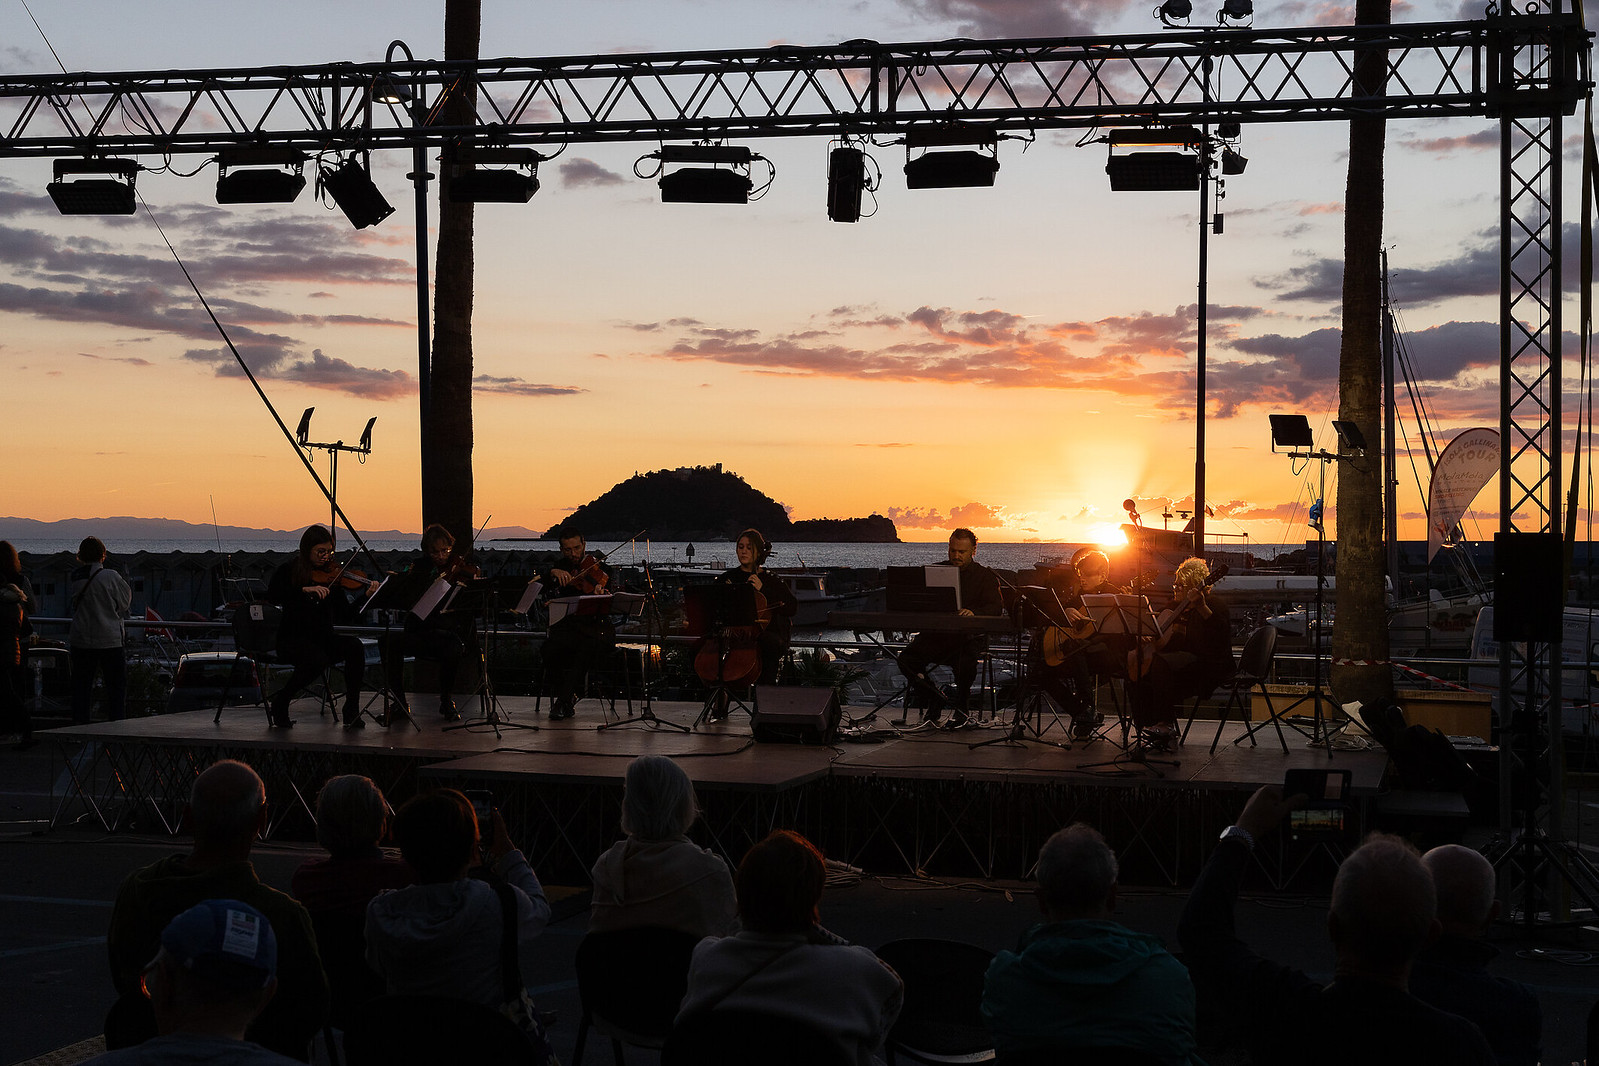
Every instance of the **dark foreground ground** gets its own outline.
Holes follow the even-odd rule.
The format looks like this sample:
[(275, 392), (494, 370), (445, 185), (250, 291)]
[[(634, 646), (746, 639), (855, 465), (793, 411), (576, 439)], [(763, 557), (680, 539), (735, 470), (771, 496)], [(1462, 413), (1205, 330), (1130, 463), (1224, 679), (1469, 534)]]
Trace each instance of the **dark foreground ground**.
[[(95, 1037), (113, 997), (105, 962), (104, 933), (117, 887), (130, 871), (184, 845), (170, 838), (121, 834), (109, 836), (76, 827), (42, 833), (46, 801), (37, 788), (44, 747), (20, 756), (0, 748), (0, 1065), (21, 1062)], [(847, 876), (830, 885), (823, 902), (823, 924), (853, 941), (874, 947), (901, 936), (943, 936), (997, 949), (1009, 948), (1036, 915), (1029, 885), (1014, 883), (952, 883)], [(1529, 983), (1538, 991), (1545, 1011), (1545, 1064), (1568, 1064), (1581, 1059), (1585, 1018), (1599, 993), (1599, 936), (1581, 932), (1528, 936), (1517, 928), (1495, 934), (1502, 953), (1497, 972)], [(551, 1035), (563, 1062), (570, 1062), (580, 1008), (573, 971), (574, 953), (587, 925), (585, 897), (571, 894), (557, 906), (557, 918), (523, 960), (524, 974), (541, 1008), (559, 1011), (560, 1020)], [(1324, 932), (1326, 899), (1297, 896), (1248, 897), (1239, 908), (1239, 927), (1259, 949), (1323, 976), (1332, 963)], [(1119, 918), (1125, 925), (1157, 933), (1173, 943), (1183, 892), (1123, 889)], [(293, 868), (317, 851), (311, 846), (268, 844), (257, 851), (256, 870), (265, 882), (286, 890)], [(584, 1057), (594, 1062), (610, 1061), (610, 1049), (591, 1044)], [(630, 1061), (651, 1062), (645, 1052), (631, 1051)]]

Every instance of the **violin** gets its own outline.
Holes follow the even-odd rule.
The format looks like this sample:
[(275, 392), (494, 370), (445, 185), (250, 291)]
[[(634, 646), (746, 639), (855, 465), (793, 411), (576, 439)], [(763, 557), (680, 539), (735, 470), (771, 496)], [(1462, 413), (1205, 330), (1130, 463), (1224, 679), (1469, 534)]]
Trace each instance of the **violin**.
[(443, 566), (439, 568), (439, 576), (452, 584), (460, 584), (469, 580), (477, 580), (483, 578), (481, 568), (470, 562), (466, 555), (453, 551)]
[(346, 564), (338, 567), (330, 566), (313, 569), (311, 573), (312, 583), (329, 589), (340, 588), (353, 591), (367, 590), (374, 582), (362, 571)]
[(576, 569), (569, 571), (574, 574), (572, 581), (560, 591), (565, 594), (594, 595), (604, 592), (611, 576), (598, 568), (602, 560), (591, 553), (587, 553), (572, 565)]

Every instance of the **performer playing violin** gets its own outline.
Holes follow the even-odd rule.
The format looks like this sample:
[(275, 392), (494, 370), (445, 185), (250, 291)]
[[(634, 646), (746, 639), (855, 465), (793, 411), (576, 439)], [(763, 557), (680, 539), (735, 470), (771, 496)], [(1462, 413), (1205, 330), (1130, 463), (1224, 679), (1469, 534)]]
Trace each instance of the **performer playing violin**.
[(1141, 656), (1129, 667), (1133, 718), (1146, 742), (1156, 749), (1170, 749), (1175, 743), (1181, 701), (1206, 696), (1234, 673), (1229, 612), (1225, 602), (1208, 591), (1213, 577), (1207, 561), (1191, 557), (1180, 564), (1175, 570), (1173, 604), (1163, 625), (1161, 634), (1151, 645), (1133, 654)]
[[(571, 718), (586, 674), (601, 663), (615, 645), (615, 628), (607, 617), (595, 615), (569, 615), (551, 626), (543, 650), (546, 683), (552, 699), (550, 714), (552, 720)], [(560, 559), (540, 575), (540, 580), (558, 596), (591, 595), (611, 591), (611, 573), (603, 560), (587, 551), (585, 538), (580, 532), (565, 531), (560, 538)]]
[[(401, 653), (438, 663), (439, 713), (444, 719), (454, 721), (460, 718), (454, 699), (454, 687), (461, 659), (473, 635), (471, 614), (431, 612), (425, 619), (407, 610), (399, 646)], [(461, 554), (455, 553), (455, 538), (444, 526), (434, 523), (423, 531), (421, 543), (424, 558), (413, 563), (402, 579), (418, 598), (441, 577), (454, 582), (479, 576), (476, 568)]]
[(366, 591), (378, 584), (334, 562), (334, 538), (327, 528), (316, 524), (303, 531), (297, 556), (276, 569), (268, 584), (267, 598), (283, 608), (276, 650), (280, 656), (294, 666), (289, 682), (270, 699), (270, 724), (283, 729), (295, 725), (288, 712), (289, 701), (333, 664), (342, 663), (346, 692), (341, 719), (346, 730), (364, 728), (359, 709), (365, 656), (362, 642), (353, 635), (334, 633), (335, 616), (350, 610), (344, 589)]
[(781, 660), (789, 650), (793, 618), (798, 612), (798, 603), (792, 590), (784, 579), (763, 567), (772, 546), (759, 531), (751, 528), (740, 533), (735, 546), (739, 566), (726, 571), (717, 579), (718, 583), (732, 586), (747, 585), (755, 591), (764, 603), (757, 613), (763, 625), (756, 642), (761, 665), (758, 681), (762, 684), (775, 684)]
[[(899, 667), (911, 687), (925, 697), (927, 709), (924, 720), (939, 724), (945, 699), (927, 673), (934, 663), (950, 664), (955, 674), (955, 709), (948, 728), (961, 729), (969, 723), (970, 690), (976, 678), (978, 666), (988, 647), (987, 635), (980, 633), (923, 632), (916, 636), (898, 658)], [(977, 538), (971, 530), (963, 527), (955, 530), (949, 538), (947, 564), (959, 568), (961, 616), (1003, 614), (1003, 602), (998, 576), (991, 570), (976, 562)]]

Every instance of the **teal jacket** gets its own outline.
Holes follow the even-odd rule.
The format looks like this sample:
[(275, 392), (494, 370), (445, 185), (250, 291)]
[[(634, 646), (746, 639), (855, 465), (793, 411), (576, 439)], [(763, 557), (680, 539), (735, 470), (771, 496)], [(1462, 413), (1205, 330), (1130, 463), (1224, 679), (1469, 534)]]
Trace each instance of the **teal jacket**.
[(1195, 1051), (1195, 995), (1185, 967), (1152, 935), (1137, 933), (1109, 920), (1079, 920), (1036, 925), (1023, 935), (1016, 952), (998, 952), (987, 973), (981, 1012), (1000, 1054), (1047, 1048), (1113, 1047), (1141, 1050), (1175, 1066), (1203, 1066)]

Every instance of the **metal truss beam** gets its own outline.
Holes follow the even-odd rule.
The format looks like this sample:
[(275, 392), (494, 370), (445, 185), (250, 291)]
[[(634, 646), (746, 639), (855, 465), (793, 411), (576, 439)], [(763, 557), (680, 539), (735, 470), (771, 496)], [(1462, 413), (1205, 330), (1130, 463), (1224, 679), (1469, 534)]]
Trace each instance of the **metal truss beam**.
[[(858, 41), (830, 47), (486, 60), (16, 76), (0, 77), (0, 157), (82, 154), (206, 153), (241, 144), (283, 145), (319, 152), (443, 145), (452, 141), (533, 144), (744, 137), (888, 135), (959, 119), (1010, 132), (1231, 118), (1240, 122), (1343, 121), (1356, 114), (1403, 118), (1571, 112), (1586, 91), (1581, 63), (1590, 38), (1575, 15), (1538, 12), (1468, 22), (1286, 30), (1220, 29), (1106, 37), (895, 44)], [(1357, 91), (1353, 72), (1358, 56), (1376, 48), (1390, 59), (1386, 93), (1372, 96)], [(407, 85), (435, 104), (419, 124), (399, 105), (373, 104), (371, 88), (388, 84)], [(1541, 43), (1548, 75), (1533, 85), (1512, 76), (1515, 57), (1530, 39)], [(439, 101), (463, 92), (474, 94), (476, 126), (444, 126)]]

